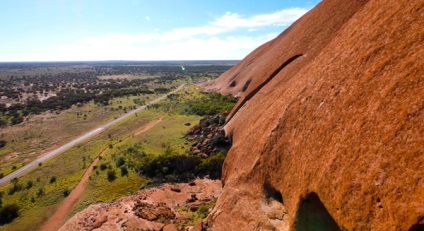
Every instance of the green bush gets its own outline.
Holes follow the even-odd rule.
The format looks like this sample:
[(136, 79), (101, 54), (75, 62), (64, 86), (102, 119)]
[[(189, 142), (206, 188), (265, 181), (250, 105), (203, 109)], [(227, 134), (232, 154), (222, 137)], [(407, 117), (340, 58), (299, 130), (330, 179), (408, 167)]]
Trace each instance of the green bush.
[(121, 176), (125, 176), (128, 175), (128, 171), (126, 167), (127, 166), (121, 166), (120, 168), (121, 172)]
[(120, 156), (116, 159), (116, 166), (119, 167), (125, 164), (125, 160), (124, 157)]
[(27, 180), (26, 189), (28, 189), (32, 188), (33, 184), (33, 183), (30, 179), (28, 182)]
[[(202, 116), (209, 115), (213, 115), (217, 113), (221, 113), (228, 110), (231, 110), (234, 106), (237, 100), (235, 98), (227, 96), (223, 96), (218, 93), (205, 93), (201, 98), (190, 100), (186, 105), (188, 106), (183, 110), (188, 114), (196, 114)], [(218, 121), (210, 121), (215, 123)]]
[(63, 192), (62, 192), (64, 197), (66, 197), (70, 194), (70, 190), (68, 189), (64, 189)]
[(113, 181), (116, 179), (116, 172), (113, 170), (109, 170), (107, 173), (107, 177), (108, 181), (112, 182)]
[(103, 171), (107, 169), (107, 164), (103, 163), (100, 165), (100, 169)]
[(227, 140), (224, 135), (218, 134), (219, 135), (215, 135), (209, 142), (209, 146), (210, 145), (214, 147), (225, 147), (230, 146), (230, 144)]
[(37, 193), (36, 192), (37, 197), (41, 197), (44, 196), (44, 188), (38, 188)]
[[(148, 155), (143, 158), (142, 159), (141, 163), (136, 167), (138, 174), (147, 176), (151, 178), (167, 178), (171, 181), (178, 181), (190, 179), (194, 177), (194, 173), (193, 171), (200, 162), (200, 157), (196, 156), (192, 156), (172, 153), (164, 153), (166, 154), (155, 156), (157, 155)], [(173, 177), (169, 176), (173, 175)]]
[(0, 225), (3, 225), (11, 222), (19, 216), (19, 206), (16, 204), (8, 204), (10, 205), (6, 205), (0, 209)]
[(13, 195), (14, 193), (22, 190), (23, 189), (23, 185), (18, 183), (18, 178), (13, 178), (11, 181), (12, 185), (11, 189), (10, 187), (8, 193), (9, 195)]
[(196, 172), (198, 172), (198, 174), (204, 175), (208, 175), (212, 179), (220, 179), (222, 174), (222, 166), (224, 162), (225, 158), (225, 156), (223, 152), (221, 152), (217, 154), (209, 157), (205, 159), (202, 159), (201, 163), (196, 167)]
[(225, 157), (224, 152), (221, 152), (216, 155), (203, 159), (198, 156), (189, 155), (166, 152), (165, 154), (156, 156), (157, 155), (148, 155), (142, 159), (141, 163), (137, 164), (136, 170), (139, 175), (144, 175), (151, 178), (157, 178), (161, 183), (163, 179), (168, 182), (177, 182), (186, 181), (198, 177), (209, 175), (210, 178), (215, 179), (220, 179), (222, 172), (222, 167)]

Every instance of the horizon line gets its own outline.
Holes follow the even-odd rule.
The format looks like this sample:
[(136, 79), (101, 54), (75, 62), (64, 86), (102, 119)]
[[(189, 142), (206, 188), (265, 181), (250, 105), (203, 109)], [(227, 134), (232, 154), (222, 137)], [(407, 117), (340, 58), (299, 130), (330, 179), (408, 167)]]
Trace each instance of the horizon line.
[(82, 60), (62, 61), (0, 61), (0, 63), (65, 63), (70, 62), (68, 63), (77, 62), (196, 62), (203, 61), (207, 62), (226, 61), (240, 61), (243, 59), (192, 59), (188, 60), (181, 59), (183, 60)]

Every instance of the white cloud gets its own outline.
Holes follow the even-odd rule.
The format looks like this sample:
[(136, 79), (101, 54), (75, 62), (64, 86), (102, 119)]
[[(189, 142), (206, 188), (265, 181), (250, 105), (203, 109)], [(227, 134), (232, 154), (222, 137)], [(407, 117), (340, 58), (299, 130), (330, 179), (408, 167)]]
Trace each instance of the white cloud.
[(278, 34), (267, 34), (265, 35), (256, 37), (230, 36), (223, 38), (213, 36), (206, 39), (193, 38), (185, 40), (175, 41), (167, 43), (162, 43), (150, 42), (142, 46), (127, 43), (114, 46), (105, 45), (105, 43), (95, 44), (79, 43), (63, 46), (59, 49), (55, 60), (62, 60), (66, 61), (77, 60), (190, 60), (197, 59), (201, 60), (220, 59), (240, 59), (258, 46), (273, 38)]
[[(283, 10), (268, 14), (263, 14), (247, 17), (234, 13), (228, 12), (224, 15), (203, 26), (196, 27), (176, 28), (169, 31), (162, 32), (158, 29), (151, 33), (134, 34), (111, 34), (86, 38), (76, 41), (72, 44), (63, 45), (58, 48), (55, 53), (44, 59), (47, 60), (163, 60), (212, 59), (241, 59), (251, 51), (260, 45), (275, 37), (278, 33), (261, 34), (257, 31), (264, 27), (269, 27), (284, 26), (293, 22), (307, 12), (307, 9), (295, 8)], [(240, 32), (246, 32), (250, 36), (243, 36)], [(151, 20), (147, 15), (145, 20)], [(281, 28), (277, 30), (281, 33)]]
[(277, 25), (286, 25), (293, 22), (307, 12), (307, 10), (303, 8), (292, 8), (288, 9), (284, 9), (273, 13), (256, 15), (249, 18), (244, 17), (236, 13), (226, 12), (227, 13), (211, 23), (212, 25), (224, 28), (232, 28), (230, 29), (239, 28), (253, 28), (266, 26)]
[(152, 19), (148, 16), (147, 16), (144, 18), (148, 21), (150, 21)]

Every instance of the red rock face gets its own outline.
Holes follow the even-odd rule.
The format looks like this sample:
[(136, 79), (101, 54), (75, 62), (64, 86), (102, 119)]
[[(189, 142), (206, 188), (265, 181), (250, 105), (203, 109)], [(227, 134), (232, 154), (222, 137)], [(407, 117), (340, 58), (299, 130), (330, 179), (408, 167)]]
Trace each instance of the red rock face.
[(209, 219), (209, 227), (216, 230), (236, 230), (243, 226), (245, 230), (266, 229), (285, 229), (304, 230), (307, 224), (327, 230), (347, 229), (352, 230), (417, 230), (424, 227), (424, 84), (424, 1), (359, 0), (355, 1), (325, 0), (275, 39), (261, 46), (233, 68), (206, 87), (223, 93), (240, 96), (240, 100), (228, 118), (226, 133), (234, 142), (223, 167), (225, 189)]

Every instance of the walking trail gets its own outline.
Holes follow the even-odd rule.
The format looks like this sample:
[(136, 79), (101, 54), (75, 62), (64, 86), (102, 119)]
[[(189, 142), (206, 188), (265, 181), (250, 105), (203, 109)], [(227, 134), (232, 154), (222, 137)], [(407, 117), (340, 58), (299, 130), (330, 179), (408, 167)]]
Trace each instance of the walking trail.
[[(51, 216), (47, 222), (41, 227), (40, 231), (57, 231), (61, 227), (66, 216), (74, 206), (77, 202), (81, 195), (84, 190), (84, 186), (89, 178), (91, 172), (92, 172), (93, 168), (98, 162), (100, 158), (106, 151), (109, 148), (107, 147), (102, 150), (87, 169), (77, 185), (59, 206)], [(136, 136), (147, 131), (152, 128), (156, 125), (161, 122), (165, 114), (154, 120), (144, 126), (133, 134), (124, 138), (120, 141), (114, 144), (114, 145), (124, 141), (130, 137)]]

